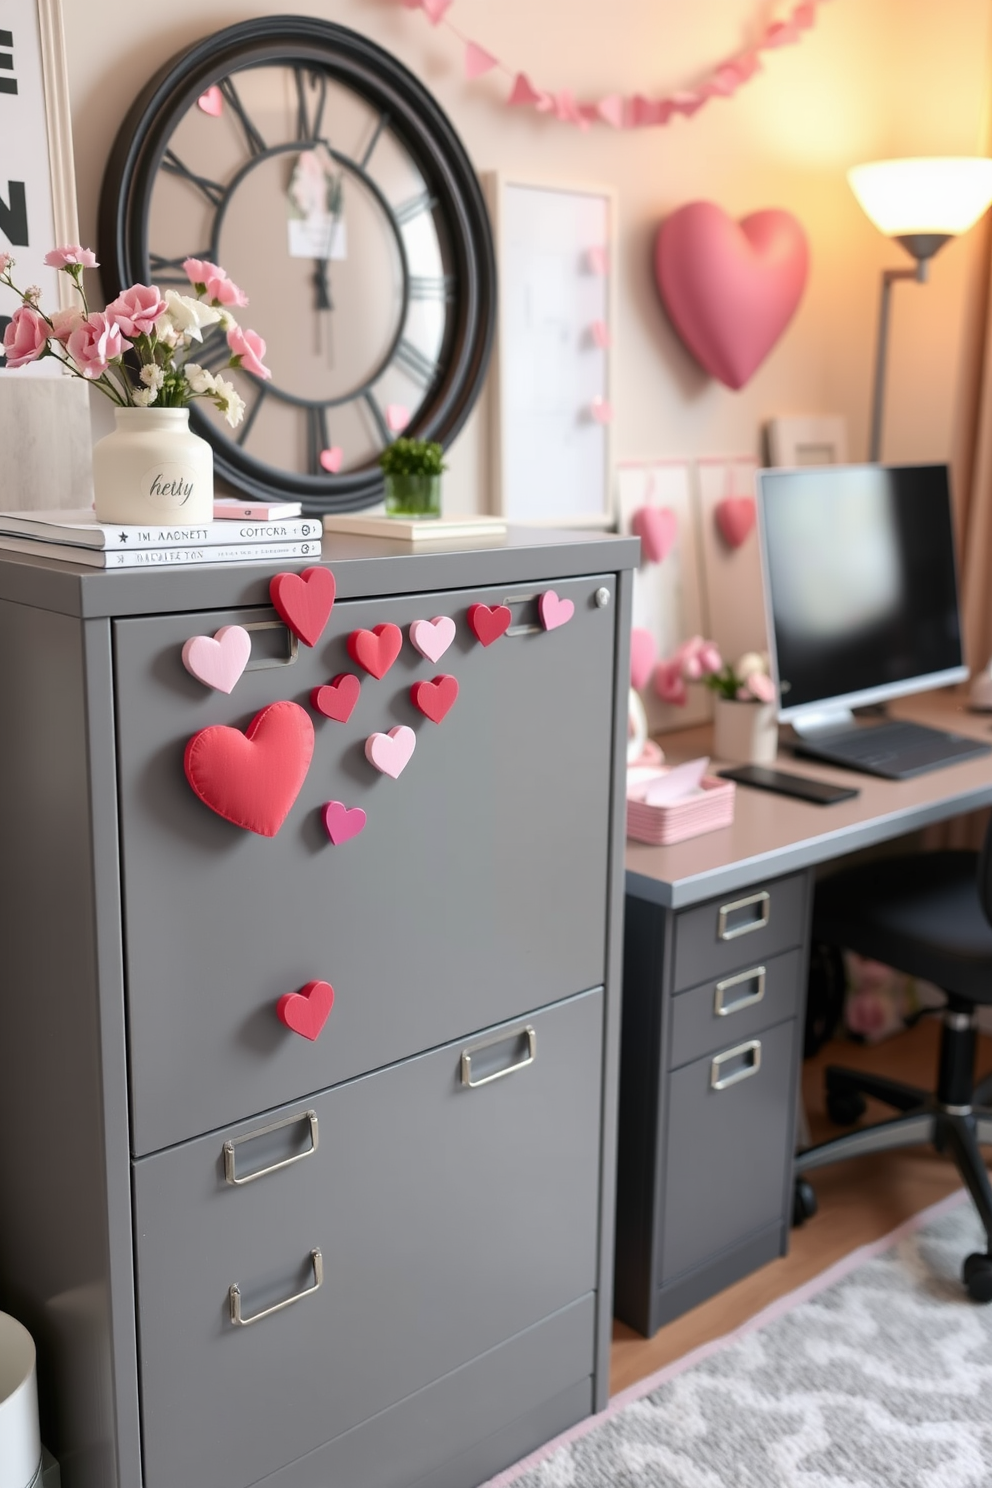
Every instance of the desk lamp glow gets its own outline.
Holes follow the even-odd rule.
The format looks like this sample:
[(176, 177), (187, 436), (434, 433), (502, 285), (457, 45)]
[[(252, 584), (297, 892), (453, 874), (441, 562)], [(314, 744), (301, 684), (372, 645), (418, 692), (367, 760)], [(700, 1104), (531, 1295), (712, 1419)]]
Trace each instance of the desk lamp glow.
[(872, 409), (869, 460), (876, 463), (880, 458), (882, 413), (891, 286), (896, 280), (913, 279), (922, 284), (927, 281), (930, 260), (950, 238), (968, 231), (992, 203), (992, 158), (967, 157), (963, 158), (926, 158), (880, 161), (853, 167), (848, 173), (848, 180), (861, 207), (880, 231), (898, 241), (916, 261), (915, 268), (887, 269), (883, 271)]

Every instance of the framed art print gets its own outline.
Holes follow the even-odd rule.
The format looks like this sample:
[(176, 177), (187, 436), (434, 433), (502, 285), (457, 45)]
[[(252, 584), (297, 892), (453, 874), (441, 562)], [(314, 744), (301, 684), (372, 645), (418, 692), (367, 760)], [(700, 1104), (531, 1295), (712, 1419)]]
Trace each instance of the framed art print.
[(773, 466), (816, 466), (848, 463), (846, 418), (839, 416), (788, 416), (769, 420), (766, 432), (768, 447), (769, 464)]
[(493, 504), (495, 511), (513, 523), (607, 528), (612, 524), (611, 424), (613, 420), (615, 307), (614, 303), (615, 193), (609, 188), (571, 184), (546, 184), (496, 173), (483, 178), (493, 223), (500, 288), (495, 363), (491, 384)]

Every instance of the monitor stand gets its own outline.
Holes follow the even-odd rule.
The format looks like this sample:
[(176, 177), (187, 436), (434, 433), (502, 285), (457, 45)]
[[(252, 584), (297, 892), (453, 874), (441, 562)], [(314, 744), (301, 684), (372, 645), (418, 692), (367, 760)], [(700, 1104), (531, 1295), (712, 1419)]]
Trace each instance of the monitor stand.
[(821, 738), (856, 729), (860, 726), (853, 711), (846, 706), (829, 709), (810, 709), (789, 720), (792, 729), (803, 740), (812, 743)]
[(807, 710), (790, 721), (798, 740), (793, 746), (795, 754), (890, 779), (901, 779), (992, 752), (989, 745), (976, 739), (950, 733), (902, 720), (884, 719), (880, 722), (860, 723), (850, 709)]

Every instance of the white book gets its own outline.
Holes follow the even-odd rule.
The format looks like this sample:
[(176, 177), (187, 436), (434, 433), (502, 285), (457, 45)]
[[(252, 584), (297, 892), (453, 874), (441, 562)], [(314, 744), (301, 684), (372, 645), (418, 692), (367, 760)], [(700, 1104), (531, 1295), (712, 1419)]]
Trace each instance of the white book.
[(507, 532), (507, 522), (501, 518), (487, 515), (469, 515), (451, 518), (409, 518), (385, 516), (368, 516), (360, 513), (326, 515), (323, 519), (324, 532), (383, 537), (393, 541), (416, 542), (453, 538), (469, 538), (502, 536)]
[(117, 550), (108, 550), (54, 543), (0, 532), (0, 550), (8, 550), (108, 570), (170, 567), (222, 563), (255, 563), (287, 561), (303, 558), (319, 558), (321, 554), (320, 538), (298, 542), (206, 544)]
[(101, 550), (159, 549), (220, 544), (294, 542), (321, 538), (322, 519), (298, 517), (275, 520), (214, 521), (199, 525), (129, 525), (99, 523), (91, 509), (21, 512), (0, 512), (0, 533)]

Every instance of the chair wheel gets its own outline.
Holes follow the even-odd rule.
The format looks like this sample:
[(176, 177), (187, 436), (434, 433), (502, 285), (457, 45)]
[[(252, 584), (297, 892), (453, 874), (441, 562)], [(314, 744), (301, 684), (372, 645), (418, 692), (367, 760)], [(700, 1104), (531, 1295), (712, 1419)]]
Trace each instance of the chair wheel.
[(984, 1253), (973, 1253), (965, 1259), (962, 1270), (962, 1279), (970, 1297), (973, 1301), (986, 1304), (992, 1301), (992, 1256)]
[(795, 1179), (794, 1190), (792, 1223), (794, 1227), (799, 1227), (807, 1220), (813, 1218), (817, 1212), (818, 1206), (816, 1195), (812, 1186), (806, 1178), (799, 1177)]
[(854, 1125), (865, 1113), (867, 1106), (864, 1096), (853, 1090), (843, 1092), (827, 1092), (826, 1107), (829, 1118), (835, 1125), (846, 1126)]

